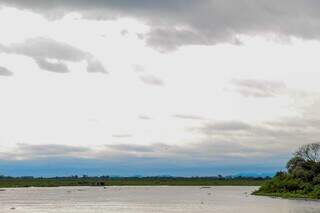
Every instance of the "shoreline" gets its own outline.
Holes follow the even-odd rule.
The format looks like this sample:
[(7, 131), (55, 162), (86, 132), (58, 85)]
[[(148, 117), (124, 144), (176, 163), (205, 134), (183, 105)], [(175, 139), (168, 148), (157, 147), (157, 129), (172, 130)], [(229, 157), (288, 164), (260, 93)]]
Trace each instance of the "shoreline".
[(254, 192), (250, 195), (265, 197), (276, 198), (285, 199), (294, 200), (298, 200), (313, 201), (320, 202), (320, 199), (314, 198), (307, 195), (291, 193), (270, 193), (258, 192)]
[[(175, 188), (184, 187), (198, 187), (198, 188), (203, 190), (208, 189), (213, 189), (216, 187), (236, 187), (234, 188), (243, 187), (258, 187), (260, 186), (255, 186), (249, 185), (251, 186), (241, 185), (243, 186), (237, 185), (214, 185), (210, 186), (194, 185), (109, 185), (107, 186), (38, 186), (18, 187), (14, 187), (0, 188), (0, 193), (10, 189), (28, 189), (26, 188), (35, 189), (42, 189), (48, 188), (46, 189), (55, 188), (103, 188), (105, 189), (117, 187), (132, 188), (137, 188), (142, 187), (140, 188), (149, 187), (159, 188), (166, 187), (177, 187)], [(246, 194), (250, 195), (254, 195), (249, 192)]]

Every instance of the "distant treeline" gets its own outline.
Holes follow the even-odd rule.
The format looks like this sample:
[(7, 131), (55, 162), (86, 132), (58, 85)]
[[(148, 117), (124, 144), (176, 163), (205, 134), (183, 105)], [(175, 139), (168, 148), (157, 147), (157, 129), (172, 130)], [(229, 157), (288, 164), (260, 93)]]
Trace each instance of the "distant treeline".
[(13, 187), (47, 187), (70, 186), (161, 186), (165, 185), (172, 186), (260, 186), (264, 181), (271, 179), (268, 177), (254, 177), (232, 176), (226, 176), (224, 177), (220, 175), (219, 176), (203, 177), (180, 177), (162, 176), (142, 177), (138, 176), (130, 177), (102, 176), (88, 176), (84, 175), (82, 176), (56, 177), (31, 177), (33, 176), (18, 177), (0, 176), (0, 188)]
[(267, 176), (266, 177), (262, 177), (232, 176), (224, 176), (220, 175), (216, 176), (194, 176), (190, 177), (172, 176), (130, 176), (126, 177), (120, 176), (92, 176), (84, 175), (80, 176), (76, 175), (72, 176), (69, 176), (43, 177), (23, 176), (17, 177), (0, 175), (0, 180), (3, 179), (57, 179), (61, 180), (70, 179), (120, 179), (124, 180), (141, 179), (148, 180), (153, 179), (151, 180), (158, 179), (168, 179), (175, 180), (180, 179), (178, 180), (185, 179), (183, 180), (198, 179), (203, 179), (224, 180), (267, 180), (272, 178)]

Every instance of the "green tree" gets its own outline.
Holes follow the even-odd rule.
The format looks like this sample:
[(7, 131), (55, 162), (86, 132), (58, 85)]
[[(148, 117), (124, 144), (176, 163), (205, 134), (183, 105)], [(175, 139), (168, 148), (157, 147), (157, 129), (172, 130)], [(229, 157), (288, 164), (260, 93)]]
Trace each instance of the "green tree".
[(271, 180), (262, 185), (262, 187), (255, 194), (266, 194), (282, 196), (289, 197), (305, 197), (316, 198), (320, 199), (320, 143), (314, 143), (301, 146), (294, 154), (292, 158), (288, 161), (286, 167), (287, 171), (278, 172)]

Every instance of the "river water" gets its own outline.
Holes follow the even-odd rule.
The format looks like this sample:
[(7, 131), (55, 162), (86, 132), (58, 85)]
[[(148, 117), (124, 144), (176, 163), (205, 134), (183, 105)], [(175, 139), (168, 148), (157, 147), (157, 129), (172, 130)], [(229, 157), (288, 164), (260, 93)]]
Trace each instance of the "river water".
[(30, 188), (8, 189), (0, 190), (0, 213), (12, 212), (23, 213), (114, 213), (162, 213), (166, 212), (201, 213), (272, 213), (320, 213), (320, 202), (315, 201), (291, 200), (254, 196), (249, 194), (257, 187), (168, 187), (150, 187), (69, 187), (47, 188)]

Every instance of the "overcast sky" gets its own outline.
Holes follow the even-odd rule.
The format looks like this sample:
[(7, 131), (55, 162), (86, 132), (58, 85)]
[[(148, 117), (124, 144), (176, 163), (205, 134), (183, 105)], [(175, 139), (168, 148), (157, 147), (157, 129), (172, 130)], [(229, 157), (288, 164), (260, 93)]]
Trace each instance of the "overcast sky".
[(313, 0), (200, 0), (41, 0), (0, 0), (0, 160), (0, 173), (14, 175), (69, 175), (77, 173), (89, 174), (144, 175), (204, 175), (254, 173), (272, 173), (283, 168), (291, 153), (300, 145), (320, 141), (320, 83), (320, 66), (318, 57), (320, 53), (320, 2)]

